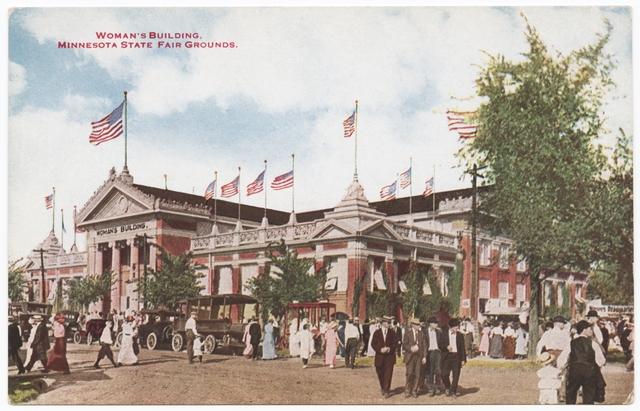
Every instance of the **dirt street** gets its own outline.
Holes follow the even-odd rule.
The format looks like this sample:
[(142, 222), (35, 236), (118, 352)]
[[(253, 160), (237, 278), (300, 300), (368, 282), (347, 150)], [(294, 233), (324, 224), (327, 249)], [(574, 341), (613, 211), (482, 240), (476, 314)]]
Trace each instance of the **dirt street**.
[[(148, 404), (385, 404), (536, 404), (538, 398), (537, 377), (534, 371), (503, 371), (464, 367), (460, 379), (459, 396), (456, 400), (442, 395), (432, 398), (425, 394), (415, 398), (404, 398), (405, 367), (395, 367), (392, 385), (393, 395), (387, 400), (381, 396), (374, 367), (345, 368), (342, 361), (336, 369), (324, 367), (320, 358), (313, 358), (308, 369), (302, 369), (301, 360), (292, 358), (267, 361), (251, 361), (244, 358), (221, 354), (205, 355), (203, 364), (188, 364), (185, 352), (177, 353), (164, 349), (152, 351), (142, 349), (138, 366), (125, 366), (115, 369), (104, 359), (99, 370), (92, 368), (99, 348), (96, 344), (91, 346), (70, 344), (68, 348), (71, 375), (52, 372), (45, 376), (51, 384), (48, 390), (28, 405)], [(633, 375), (617, 364), (604, 367), (603, 372), (608, 385), (606, 399), (608, 404), (623, 404), (633, 390)], [(9, 373), (12, 377), (16, 372), (13, 366)]]

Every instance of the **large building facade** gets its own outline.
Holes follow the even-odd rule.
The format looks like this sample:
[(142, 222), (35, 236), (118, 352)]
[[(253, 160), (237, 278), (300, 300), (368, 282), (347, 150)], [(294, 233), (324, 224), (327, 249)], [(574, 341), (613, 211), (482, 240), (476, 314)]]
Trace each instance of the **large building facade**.
[[(76, 223), (86, 234), (86, 252), (73, 249), (67, 254), (59, 245), (53, 233), (38, 247), (46, 250), (44, 289), (39, 254), (34, 252), (28, 257), (27, 270), (31, 300), (41, 300), (43, 293), (49, 298), (60, 280), (113, 270), (115, 282), (109, 297), (105, 299), (102, 309), (139, 309), (144, 301), (137, 291), (137, 281), (144, 272), (144, 267), (154, 270), (159, 266), (158, 247), (175, 255), (190, 250), (200, 267), (204, 294), (231, 293), (249, 293), (244, 285), (249, 278), (262, 275), (268, 262), (267, 250), (269, 245), (282, 239), (302, 257), (313, 258), (316, 268), (331, 266), (326, 287), (329, 301), (336, 303), (338, 310), (352, 315), (352, 304), (359, 300), (359, 316), (366, 317), (366, 292), (389, 286), (394, 293), (402, 292), (402, 279), (412, 261), (433, 271), (442, 293), (446, 295), (448, 279), (459, 260), (463, 260), (463, 275), (459, 314), (481, 319), (486, 314), (527, 312), (530, 289), (526, 263), (517, 261), (510, 250), (511, 244), (507, 238), (491, 238), (479, 232), (477, 242), (477, 257), (474, 300), (471, 291), (471, 233), (469, 225), (471, 210), (471, 189), (466, 189), (374, 202), (368, 201), (356, 177), (343, 198), (334, 208), (297, 213), (290, 213), (213, 199), (207, 200), (201, 196), (135, 184), (126, 167), (119, 175), (112, 169), (104, 183), (77, 213)], [(573, 276), (571, 280), (577, 295), (584, 297), (584, 278)], [(354, 285), (360, 279), (363, 283), (361, 295), (354, 297)], [(399, 306), (396, 314), (403, 315)]]

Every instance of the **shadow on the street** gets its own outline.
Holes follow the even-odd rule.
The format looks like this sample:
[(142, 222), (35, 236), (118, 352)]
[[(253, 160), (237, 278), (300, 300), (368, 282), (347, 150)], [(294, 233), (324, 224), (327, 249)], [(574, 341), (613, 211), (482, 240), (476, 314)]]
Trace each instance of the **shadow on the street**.
[(481, 388), (477, 387), (473, 387), (465, 388), (461, 386), (458, 386), (458, 393), (460, 396), (470, 394), (474, 394), (479, 392)]

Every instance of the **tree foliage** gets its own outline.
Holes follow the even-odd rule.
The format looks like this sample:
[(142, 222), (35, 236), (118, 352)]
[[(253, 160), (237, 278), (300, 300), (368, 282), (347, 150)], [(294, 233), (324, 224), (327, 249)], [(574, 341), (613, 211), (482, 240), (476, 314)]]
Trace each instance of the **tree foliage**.
[(178, 301), (182, 299), (198, 297), (204, 288), (198, 280), (205, 276), (197, 271), (200, 266), (192, 262), (192, 252), (186, 252), (176, 256), (171, 255), (165, 250), (160, 248), (161, 265), (159, 270), (152, 270), (148, 271), (146, 280), (143, 275), (139, 278), (136, 291), (141, 293), (148, 305), (155, 307), (163, 306), (171, 310), (178, 308)]
[(261, 317), (266, 320), (270, 314), (279, 317), (285, 315), (286, 307), (294, 301), (307, 302), (317, 301), (323, 296), (324, 286), (329, 268), (323, 267), (310, 273), (315, 264), (315, 260), (311, 258), (299, 258), (297, 251), (287, 246), (284, 240), (277, 244), (270, 244), (267, 250), (269, 261), (265, 266), (264, 275), (250, 278), (245, 285), (260, 305)]
[(24, 266), (16, 266), (18, 261), (8, 264), (8, 297), (11, 302), (16, 302), (23, 301), (24, 297), (24, 287), (26, 283), (25, 274), (26, 272)]
[[(446, 301), (437, 285), (437, 280), (434, 271), (418, 264), (411, 260), (408, 272), (403, 275), (402, 279), (406, 286), (406, 292), (402, 292), (398, 294), (398, 300), (402, 307), (405, 318), (405, 323), (407, 326), (411, 318), (417, 318), (424, 322), (429, 316), (434, 315), (439, 311), (444, 304), (450, 309), (454, 307)], [(425, 295), (423, 286), (428, 282), (431, 295)]]
[(385, 289), (368, 291), (366, 296), (367, 312), (367, 317), (371, 319), (393, 314), (391, 305), (393, 293), (390, 286), (385, 264), (382, 264), (381, 269)]
[(66, 296), (70, 306), (82, 310), (86, 310), (90, 304), (105, 298), (110, 293), (113, 282), (113, 271), (105, 270), (101, 275), (88, 275), (85, 277), (73, 279), (67, 281), (63, 291)]
[[(602, 96), (612, 85), (610, 73), (614, 66), (604, 49), (609, 39), (611, 28), (606, 22), (607, 33), (598, 37), (594, 44), (579, 49), (566, 56), (551, 54), (534, 28), (527, 24), (526, 38), (530, 49), (519, 62), (505, 61), (502, 56), (490, 56), (476, 81), (477, 93), (484, 101), (469, 120), (478, 123), (478, 136), (458, 153), (470, 170), (474, 164), (487, 166), (484, 183), (493, 186), (483, 198), (480, 208), (486, 218), (480, 223), (494, 234), (506, 235), (514, 240), (517, 253), (527, 258), (531, 278), (530, 321), (531, 341), (537, 340), (541, 270), (548, 267), (553, 272), (563, 267), (587, 270), (594, 259), (594, 244), (599, 239), (589, 234), (595, 217), (591, 205), (597, 182), (601, 180), (606, 161), (602, 149), (594, 144), (594, 140), (603, 135)], [(536, 344), (530, 344), (531, 355)]]

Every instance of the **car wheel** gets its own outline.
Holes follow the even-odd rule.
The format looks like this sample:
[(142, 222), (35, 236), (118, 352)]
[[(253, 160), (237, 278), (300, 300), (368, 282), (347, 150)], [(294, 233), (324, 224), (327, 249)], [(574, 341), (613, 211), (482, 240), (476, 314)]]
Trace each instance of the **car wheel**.
[(172, 340), (172, 347), (173, 351), (178, 352), (182, 350), (183, 346), (183, 338), (181, 334), (174, 334)]
[(155, 333), (151, 333), (147, 336), (146, 343), (147, 347), (149, 350), (153, 350), (156, 348), (157, 344), (157, 337)]
[(204, 349), (207, 353), (212, 354), (215, 350), (217, 347), (216, 339), (213, 335), (209, 335), (205, 338), (204, 345)]
[(165, 327), (162, 332), (162, 337), (164, 338), (163, 342), (168, 342), (172, 341), (173, 335), (173, 326), (169, 325)]
[(93, 337), (91, 333), (88, 333), (87, 338), (87, 345), (91, 345), (93, 341)]
[(73, 336), (73, 340), (75, 344), (80, 344), (82, 339), (82, 336), (79, 331), (76, 331)]

